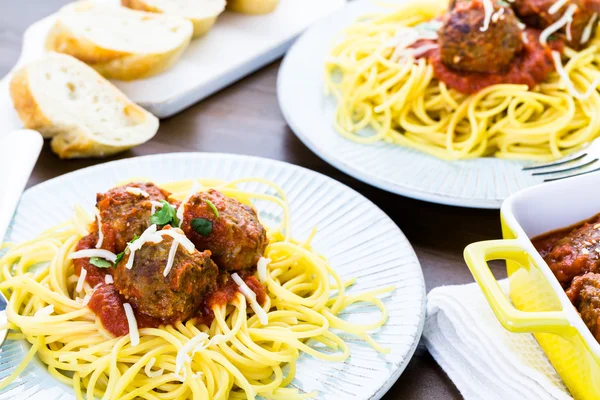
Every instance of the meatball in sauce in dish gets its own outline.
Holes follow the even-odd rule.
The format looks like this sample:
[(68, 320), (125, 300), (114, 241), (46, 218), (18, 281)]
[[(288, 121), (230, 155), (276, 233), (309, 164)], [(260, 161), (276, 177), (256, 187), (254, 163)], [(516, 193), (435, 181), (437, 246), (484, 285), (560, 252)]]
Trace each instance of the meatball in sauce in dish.
[(212, 189), (207, 192), (200, 192), (190, 197), (188, 201), (183, 205), (184, 209), (181, 228), (197, 247), (212, 251), (212, 258), (219, 267), (229, 271), (237, 271), (254, 267), (262, 256), (268, 243), (266, 231), (259, 221), (255, 209)]

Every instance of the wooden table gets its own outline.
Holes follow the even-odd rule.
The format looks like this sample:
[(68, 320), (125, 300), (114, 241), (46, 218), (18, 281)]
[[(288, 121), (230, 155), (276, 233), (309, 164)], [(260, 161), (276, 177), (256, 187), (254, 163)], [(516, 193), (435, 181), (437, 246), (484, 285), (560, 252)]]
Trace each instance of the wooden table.
[[(162, 121), (159, 132), (153, 140), (133, 150), (106, 160), (84, 160), (68, 161), (58, 160), (46, 143), (29, 183), (30, 186), (69, 172), (105, 161), (150, 154), (189, 151), (216, 152), (246, 154), (285, 161), (323, 173), (355, 189), (374, 202), (394, 220), (411, 242), (421, 262), (428, 291), (437, 286), (473, 282), (472, 277), (463, 260), (462, 251), (471, 242), (501, 237), (499, 212), (450, 207), (418, 201), (388, 193), (362, 183), (329, 166), (301, 143), (286, 124), (279, 109), (276, 97), (276, 77), (280, 62), (276, 62), (175, 116)], [(461, 399), (460, 393), (421, 343), (408, 367), (384, 399), (388, 400), (397, 399)], [(20, 50), (23, 31), (31, 24), (58, 9), (67, 0), (30, 0), (19, 2), (6, 2), (0, 8), (0, 76), (6, 74), (17, 60)], [(499, 279), (507, 274), (501, 266), (496, 266), (494, 272)]]

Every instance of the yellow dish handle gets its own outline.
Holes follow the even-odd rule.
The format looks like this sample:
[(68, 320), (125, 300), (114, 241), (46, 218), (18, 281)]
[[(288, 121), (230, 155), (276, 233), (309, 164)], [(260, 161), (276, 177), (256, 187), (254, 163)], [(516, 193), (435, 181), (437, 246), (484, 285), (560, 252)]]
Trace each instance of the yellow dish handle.
[(506, 259), (521, 259), (527, 254), (517, 240), (492, 240), (474, 243), (466, 247), (464, 254), (465, 260), (471, 272), (481, 288), (493, 311), (500, 322), (507, 330), (514, 332), (543, 332), (565, 334), (565, 328), (572, 326), (563, 311), (526, 312), (516, 309), (500, 287), (491, 271), (487, 262), (491, 260)]

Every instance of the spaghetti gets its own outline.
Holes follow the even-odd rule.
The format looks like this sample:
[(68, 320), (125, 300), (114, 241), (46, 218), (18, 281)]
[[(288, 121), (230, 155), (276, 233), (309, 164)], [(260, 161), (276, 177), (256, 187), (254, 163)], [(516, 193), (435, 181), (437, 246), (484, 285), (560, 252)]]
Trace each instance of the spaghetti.
[[(393, 288), (389, 287), (359, 294), (347, 294), (346, 289), (353, 281), (343, 282), (324, 258), (312, 250), (310, 244), (314, 233), (303, 243), (291, 238), (289, 210), (285, 194), (273, 183), (256, 178), (226, 183), (214, 181), (189, 181), (160, 185), (173, 193), (171, 197), (178, 200), (184, 199), (194, 185), (201, 183), (201, 191), (211, 187), (249, 206), (254, 201), (274, 203), (283, 210), (280, 226), (268, 229), (269, 243), (256, 274), (266, 288), (266, 298), (258, 313), (249, 307), (253, 293), (240, 278), (242, 288), (231, 303), (213, 306), (214, 319), (208, 324), (194, 319), (156, 328), (129, 328), (129, 335), (114, 338), (105, 330), (87, 304), (95, 289), (86, 282), (78, 293), (77, 283), (82, 281), (75, 273), (70, 255), (93, 221), (80, 207), (76, 207), (73, 219), (48, 230), (32, 240), (18, 244), (7, 244), (7, 252), (0, 260), (0, 288), (9, 298), (7, 309), (9, 339), (25, 338), (32, 345), (27, 356), (10, 376), (0, 383), (0, 389), (11, 383), (36, 354), (56, 379), (73, 387), (78, 399), (201, 399), (256, 398), (288, 399), (313, 397), (316, 393), (302, 393), (289, 385), (295, 377), (296, 361), (302, 352), (327, 361), (344, 361), (349, 355), (349, 347), (334, 330), (351, 334), (367, 342), (378, 352), (388, 352), (373, 340), (368, 332), (384, 325), (388, 315), (384, 304), (377, 296), (391, 292)], [(370, 302), (381, 310), (382, 316), (377, 322), (366, 325), (353, 324), (336, 317), (344, 308), (358, 302)], [(247, 192), (236, 186), (248, 181), (269, 186), (269, 194)], [(107, 275), (106, 284), (113, 284), (113, 278)], [(308, 340), (321, 345), (311, 347)]]
[[(334, 124), (337, 131), (346, 138), (361, 144), (384, 142), (410, 147), (446, 160), (466, 159), (484, 156), (493, 156), (507, 159), (552, 160), (576, 150), (600, 135), (600, 93), (598, 89), (600, 74), (599, 38), (593, 38), (585, 50), (577, 51), (565, 46), (562, 57), (563, 67), (559, 56), (556, 70), (548, 75), (547, 79), (530, 90), (527, 85), (507, 84), (495, 84), (472, 94), (465, 94), (449, 87), (435, 76), (434, 67), (428, 58), (419, 58), (420, 49), (431, 44), (409, 46), (416, 41), (409, 43), (399, 57), (398, 44), (407, 29), (424, 33), (416, 39), (424, 39), (439, 27), (430, 28), (427, 24), (440, 24), (436, 18), (443, 13), (438, 2), (412, 2), (391, 13), (365, 16), (346, 29), (334, 44), (326, 61), (325, 76), (325, 92), (334, 96), (337, 101)], [(594, 14), (581, 40), (587, 40), (598, 15)], [(568, 8), (560, 22), (561, 27), (571, 20), (572, 8)], [(547, 37), (552, 29), (546, 29), (542, 34)], [(527, 36), (523, 32), (523, 42), (527, 43)], [(567, 25), (567, 37), (571, 33)]]

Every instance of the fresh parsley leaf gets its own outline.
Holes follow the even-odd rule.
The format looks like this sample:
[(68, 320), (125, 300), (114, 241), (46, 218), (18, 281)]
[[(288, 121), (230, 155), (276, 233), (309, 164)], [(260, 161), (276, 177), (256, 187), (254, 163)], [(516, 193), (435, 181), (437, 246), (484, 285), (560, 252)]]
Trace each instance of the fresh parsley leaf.
[(116, 268), (116, 265), (121, 261), (125, 254), (125, 252), (129, 247), (129, 245), (133, 243), (138, 239), (139, 239), (139, 236), (136, 234), (133, 239), (129, 242), (125, 250), (122, 252), (118, 254), (117, 253), (116, 259), (114, 263), (113, 268)]
[(548, 36), (548, 40), (549, 40), (553, 41), (558, 39), (558, 36), (554, 34), (552, 34)]
[(191, 220), (191, 226), (194, 231), (203, 236), (209, 236), (212, 231), (213, 226), (213, 222), (207, 219), (203, 218), (195, 218)]
[(99, 268), (110, 268), (113, 264), (110, 262), (104, 259), (97, 257), (91, 257), (90, 260), (90, 264), (91, 264)]
[(215, 205), (210, 201), (210, 200), (206, 199), (204, 200), (211, 209), (215, 215), (215, 216), (218, 220), (219, 216), (219, 212)]
[(152, 215), (150, 219), (151, 224), (155, 224), (157, 225), (164, 226), (169, 224), (176, 227), (180, 226), (180, 222), (178, 218), (176, 209), (172, 206), (165, 200), (161, 200), (163, 207)]

